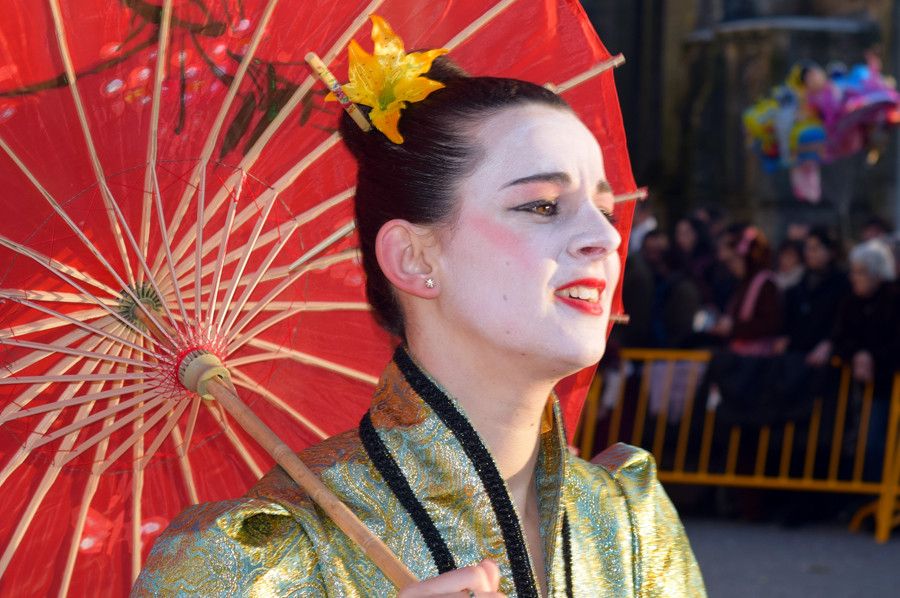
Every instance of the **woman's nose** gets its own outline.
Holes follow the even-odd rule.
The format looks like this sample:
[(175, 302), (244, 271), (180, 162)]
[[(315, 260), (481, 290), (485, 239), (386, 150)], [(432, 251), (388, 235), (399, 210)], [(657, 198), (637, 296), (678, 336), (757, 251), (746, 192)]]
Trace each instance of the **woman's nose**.
[(580, 218), (579, 229), (570, 241), (569, 252), (574, 258), (594, 260), (600, 259), (617, 250), (621, 243), (621, 235), (605, 215), (595, 209), (593, 214), (585, 214)]

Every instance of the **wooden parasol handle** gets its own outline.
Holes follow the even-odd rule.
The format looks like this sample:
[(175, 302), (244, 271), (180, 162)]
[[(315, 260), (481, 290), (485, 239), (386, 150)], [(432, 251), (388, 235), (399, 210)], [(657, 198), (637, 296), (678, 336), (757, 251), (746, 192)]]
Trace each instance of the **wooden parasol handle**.
[[(228, 371), (218, 358), (203, 350), (186, 357), (184, 370), (179, 366), (178, 379), (189, 389), (203, 397), (211, 397), (218, 401), (228, 412), (273, 458), (350, 539), (354, 541), (395, 586), (400, 589), (419, 581), (414, 575), (391, 551), (302, 461), (247, 405), (242, 402), (231, 385)], [(172, 349), (172, 343), (167, 339), (176, 337), (177, 333), (164, 323), (168, 336), (164, 335), (160, 327), (140, 310), (135, 316), (163, 343)]]
[(248, 406), (244, 404), (228, 385), (218, 377), (206, 381), (205, 391), (215, 398), (234, 418), (274, 459), (290, 476), (326, 513), (343, 532), (356, 543), (399, 590), (419, 581), (414, 575), (390, 550), (302, 461)]

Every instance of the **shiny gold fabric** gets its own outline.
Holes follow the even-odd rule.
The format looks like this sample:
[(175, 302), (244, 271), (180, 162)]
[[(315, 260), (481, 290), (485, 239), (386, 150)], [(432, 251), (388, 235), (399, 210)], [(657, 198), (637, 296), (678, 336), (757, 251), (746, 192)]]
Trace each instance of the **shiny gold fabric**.
[[(133, 596), (186, 595), (221, 596), (388, 596), (397, 593), (385, 578), (277, 466), (241, 499), (195, 506), (182, 513), (157, 541), (133, 590)], [(549, 596), (567, 596), (563, 533), (563, 512), (568, 517), (571, 579), (570, 595), (581, 597), (618, 596), (705, 596), (703, 581), (678, 516), (655, 476), (655, 464), (648, 452), (621, 444), (604, 451), (597, 466), (572, 456), (566, 449), (557, 405), (552, 429), (542, 435), (537, 477)], [(474, 564), (487, 556), (497, 562), (502, 574), (501, 591), (516, 597), (509, 554), (495, 510), (498, 489), (488, 490), (463, 445), (454, 432), (414, 390), (395, 360), (383, 374), (370, 411), (372, 425), (440, 534), (458, 567)], [(439, 573), (422, 533), (371, 461), (356, 429), (330, 439), (301, 453), (302, 458), (333, 490), (422, 580)], [(444, 395), (439, 399), (464, 420), (453, 399)]]

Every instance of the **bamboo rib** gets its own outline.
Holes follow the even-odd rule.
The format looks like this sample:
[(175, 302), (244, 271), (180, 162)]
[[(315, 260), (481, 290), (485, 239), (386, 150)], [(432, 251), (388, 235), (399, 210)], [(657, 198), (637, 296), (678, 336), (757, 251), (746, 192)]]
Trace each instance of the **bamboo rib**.
[[(38, 384), (33, 385), (10, 401), (0, 412), (0, 417), (5, 417), (11, 413), (18, 411), (30, 403), (30, 401), (41, 394), (50, 384)], [(83, 359), (78, 356), (69, 356), (62, 359), (48, 370), (48, 375), (57, 375), (64, 374), (76, 364)], [(88, 337), (81, 343), (80, 347), (90, 350), (96, 349), (104, 339), (93, 336), (84, 335)]]
[[(49, 353), (30, 353), (3, 367), (3, 372), (0, 376), (11, 376), (24, 369), (49, 357)], [(69, 346), (69, 343), (80, 341), (89, 336), (88, 332), (78, 329), (56, 339), (56, 343), (64, 347)], [(0, 341), (5, 342), (9, 339), (0, 335)]]
[[(215, 264), (211, 291), (209, 297), (209, 303), (206, 317), (207, 327), (211, 327), (214, 323), (216, 302), (223, 269), (223, 262), (232, 228), (238, 200), (242, 191), (244, 178), (242, 177), (234, 191), (235, 195), (235, 200), (229, 203), (225, 224), (223, 230), (223, 237), (219, 246), (219, 250)], [(195, 267), (200, 267), (200, 264), (196, 264)], [(173, 285), (178, 283), (173, 281)]]
[(229, 347), (229, 353), (234, 351), (248, 340), (253, 335), (257, 334), (272, 324), (271, 319), (255, 327), (251, 331), (244, 334), (240, 334), (245, 327), (263, 310), (265, 306), (306, 273), (317, 268), (323, 268), (355, 257), (358, 253), (354, 248), (337, 254), (326, 256), (310, 263), (305, 267), (292, 272), (257, 302), (257, 306), (246, 313), (238, 323), (229, 331), (229, 335), (226, 339)]
[(184, 441), (182, 444), (182, 448), (179, 454), (184, 457), (189, 450), (198, 415), (200, 404), (202, 400), (199, 396), (195, 396), (192, 400), (192, 405), (190, 414), (189, 414)]
[[(201, 178), (206, 176), (206, 170), (227, 115), (236, 96), (248, 68), (254, 60), (256, 52), (278, 0), (269, 0), (263, 11), (245, 52), (229, 86), (228, 91), (211, 126), (202, 150), (199, 161), (190, 178), (171, 222), (168, 227), (168, 237), (174, 237), (186, 213), (188, 207)], [(159, 260), (154, 264), (153, 275), (159, 276)], [(161, 221), (161, 228), (166, 225)]]
[(83, 395), (65, 400), (58, 400), (37, 407), (13, 412), (9, 415), (0, 416), (0, 425), (12, 420), (31, 416), (46, 412), (59, 410), (90, 402), (114, 398), (131, 393), (152, 389), (154, 385), (150, 383), (124, 386), (97, 393), (92, 393), (87, 395)]
[(249, 451), (237, 435), (233, 431), (224, 414), (211, 405), (209, 401), (204, 401), (201, 402), (208, 410), (221, 428), (237, 453), (242, 459), (255, 477), (257, 479), (261, 478), (264, 473), (262, 469), (252, 456)]
[(289, 415), (298, 423), (313, 433), (321, 439), (326, 439), (329, 435), (311, 421), (294, 409), (285, 401), (239, 370), (229, 362), (229, 372), (234, 376), (233, 381), (235, 385), (241, 386), (260, 395), (265, 399), (279, 408)]
[[(134, 432), (111, 453), (97, 468), (98, 473), (102, 474), (110, 467), (126, 452), (142, 442), (145, 434), (171, 412), (176, 400), (170, 398), (147, 409), (143, 406), (135, 410), (135, 419)], [(156, 412), (145, 421), (142, 417), (154, 409), (157, 408)], [(67, 456), (66, 462), (70, 461), (75, 456)], [(136, 459), (142, 458), (139, 455)]]
[[(61, 262), (25, 245), (16, 242), (0, 234), (0, 245), (33, 260), (55, 275), (61, 278), (64, 282), (69, 282), (64, 276), (80, 280), (85, 283), (103, 291), (114, 297), (118, 295), (117, 291), (84, 272)], [(85, 293), (94, 303), (101, 304), (100, 300), (92, 294)], [(23, 291), (34, 294), (41, 293), (41, 291)], [(4, 289), (8, 292), (15, 290), (9, 289)]]
[[(201, 297), (202, 269), (202, 259), (203, 231), (205, 224), (203, 217), (205, 210), (206, 177), (201, 177), (198, 194), (195, 228), (195, 257), (193, 265), (194, 277), (194, 295), (196, 299), (194, 303), (195, 319), (198, 324), (203, 321), (200, 297)], [(177, 279), (172, 286), (177, 286), (181, 284)]]
[[(171, 438), (178, 454), (179, 467), (191, 504), (199, 504), (199, 499), (191, 466), (185, 450), (183, 450), (185, 446), (180, 430), (177, 423), (172, 431)], [(194, 403), (196, 401), (192, 401), (192, 412)], [(200, 400), (198, 396), (195, 400)]]
[(344, 224), (302, 255), (290, 265), (288, 267), (288, 273), (305, 264), (335, 243), (352, 233), (355, 228), (355, 222), (351, 221)]
[(75, 293), (56, 291), (49, 291), (25, 289), (16, 289), (6, 288), (0, 290), (5, 296), (20, 298), (41, 302), (66, 303), (84, 304), (88, 305), (101, 304), (109, 306), (113, 306), (117, 305), (118, 301), (113, 299), (103, 299), (98, 297), (96, 302), (94, 297)]
[(478, 18), (471, 23), (462, 31), (443, 46), (449, 50), (453, 50), (466, 41), (485, 26), (517, 0), (503, 0), (492, 7)]
[(67, 347), (29, 341), (20, 341), (4, 339), (0, 338), (0, 345), (12, 346), (33, 349), (39, 351), (49, 352), (72, 355), (79, 355), (86, 358), (107, 361), (140, 367), (151, 367), (155, 365), (149, 362), (139, 360), (127, 359), (113, 356), (108, 354), (104, 354)]
[(117, 374), (92, 374), (82, 375), (78, 374), (53, 376), (49, 375), (24, 376), (22, 377), (0, 379), (0, 385), (29, 384), (78, 382), (132, 380), (142, 379), (143, 374), (134, 374), (121, 373)]
[(94, 143), (76, 80), (76, 74), (70, 54), (63, 21), (58, 0), (48, 0), (54, 25), (55, 34), (69, 89), (71, 93), (90, 159), (107, 212), (110, 224), (122, 262), (126, 270), (129, 282), (134, 282), (134, 277), (128, 257), (119, 222), (114, 215), (122, 217), (106, 183), (105, 176)]
[[(131, 545), (131, 580), (132, 586), (140, 572), (142, 548), (143, 544), (141, 534), (142, 511), (141, 507), (144, 483), (143, 468), (139, 465), (144, 455), (144, 435), (149, 428), (144, 429), (144, 418), (141, 414), (132, 426), (134, 431), (131, 437), (118, 448), (124, 453), (129, 445), (132, 445), (133, 455), (131, 465)], [(91, 472), (102, 475), (108, 468), (101, 465), (99, 469), (95, 466)], [(165, 404), (160, 410), (161, 413), (168, 411)], [(109, 458), (108, 463), (113, 463), (116, 458)], [(107, 464), (107, 459), (101, 462)]]
[(134, 293), (129, 284), (125, 282), (104, 256), (88, 238), (78, 225), (72, 220), (48, 191), (43, 186), (12, 149), (0, 137), (0, 147), (16, 164), (45, 199), (54, 211), (78, 238), (89, 252), (95, 257), (127, 295), (131, 298), (142, 312), (156, 322), (149, 310)]
[[(158, 150), (159, 118), (161, 102), (162, 83), (165, 78), (167, 59), (160, 58), (156, 62), (154, 73), (147, 156), (147, 167), (145, 173), (142, 202), (140, 241), (140, 255), (149, 255), (149, 239), (151, 212), (151, 199), (155, 187), (151, 178), (155, 178), (155, 173)], [(173, 0), (164, 0), (159, 28), (157, 57), (168, 57), (169, 38), (171, 27)], [(139, 272), (139, 283), (143, 274)]]
[(146, 468), (152, 458), (163, 442), (170, 434), (181, 416), (192, 401), (186, 399), (179, 402), (178, 406), (168, 414), (168, 419), (138, 462), (138, 469), (142, 470)]
[[(262, 247), (276, 241), (283, 241), (290, 238), (298, 228), (316, 218), (330, 209), (346, 202), (352, 197), (356, 187), (352, 188), (315, 205), (262, 235), (257, 247)], [(200, 264), (203, 256), (222, 245), (222, 233), (215, 233), (208, 241), (208, 246), (204, 244), (202, 255), (197, 256), (194, 263), (183, 262), (176, 269), (176, 274), (179, 278), (179, 285), (186, 284), (192, 267), (196, 264)], [(227, 253), (222, 261), (222, 266), (227, 265), (239, 259), (242, 249), (238, 248)], [(199, 271), (202, 278), (212, 274), (215, 269), (215, 262), (206, 263), (200, 270), (195, 268), (195, 272)], [(245, 212), (241, 211), (236, 217), (237, 226), (240, 226), (248, 218), (244, 218)]]
[[(167, 401), (171, 402), (171, 400), (164, 398), (154, 398), (146, 402), (141, 406), (109, 426), (109, 428), (102, 430), (83, 442), (76, 448), (69, 452), (65, 456), (59, 455), (55, 458), (54, 462), (60, 466), (64, 466), (89, 448), (97, 444), (137, 418), (151, 410), (162, 405), (164, 405), (159, 410), (164, 412), (168, 405)], [(125, 404), (121, 403), (115, 407)], [(102, 473), (102, 471), (97, 471), (97, 473)]]
[[(225, 318), (229, 313), (229, 309), (232, 301), (237, 290), (238, 282), (243, 275), (251, 254), (255, 249), (261, 231), (271, 211), (273, 205), (278, 196), (277, 193), (273, 193), (264, 203), (261, 211), (258, 215), (250, 235), (249, 239), (245, 242), (242, 255), (233, 274), (232, 283), (228, 286), (223, 303), (223, 307), (220, 311), (216, 329), (221, 331), (225, 325)], [(177, 284), (172, 285), (177, 288)]]
[[(74, 421), (68, 425), (59, 429), (48, 435), (44, 435), (31, 443), (31, 448), (38, 448), (70, 433), (81, 429), (107, 417), (113, 415), (144, 402), (148, 398), (152, 399), (159, 396), (152, 392), (142, 393), (126, 401), (108, 407), (85, 418)], [(162, 398), (158, 398), (157, 401), (162, 401)]]
[(557, 94), (562, 94), (595, 77), (607, 71), (612, 68), (615, 68), (625, 63), (625, 59), (622, 54), (618, 54), (568, 80), (561, 84), (557, 85), (555, 90)]
[(648, 196), (649, 192), (646, 187), (642, 187), (634, 191), (614, 196), (614, 204), (617, 204), (632, 201), (644, 201)]
[[(161, 245), (164, 249), (165, 260), (171, 279), (174, 280), (174, 264), (172, 258), (169, 237), (164, 222), (164, 215), (161, 194), (155, 169), (151, 173), (154, 202), (155, 203), (161, 238)], [(173, 284), (173, 288), (177, 304), (184, 322), (187, 323), (188, 319), (184, 304), (179, 287)], [(156, 282), (155, 277), (151, 277), (150, 281), (154, 289), (159, 296), (163, 294)], [(150, 270), (144, 259), (143, 254), (137, 253), (144, 269)], [(166, 309), (167, 315), (174, 324), (174, 318), (170, 310)], [(167, 301), (162, 303), (164, 307), (168, 305)]]
[(269, 358), (276, 359), (290, 359), (302, 364), (317, 367), (376, 386), (379, 377), (311, 355), (298, 351), (285, 348), (270, 342), (259, 339), (251, 339), (247, 344), (253, 347), (269, 351)]
[[(55, 317), (51, 317), (38, 320), (4, 329), (0, 329), (0, 338), (4, 339), (9, 338), (16, 338), (40, 332), (44, 332), (65, 326), (69, 326), (68, 322), (62, 321)], [(108, 317), (106, 311), (101, 309), (92, 309), (69, 313), (69, 315), (81, 321), (88, 321), (100, 318)], [(83, 336), (87, 336), (88, 332), (76, 331)]]

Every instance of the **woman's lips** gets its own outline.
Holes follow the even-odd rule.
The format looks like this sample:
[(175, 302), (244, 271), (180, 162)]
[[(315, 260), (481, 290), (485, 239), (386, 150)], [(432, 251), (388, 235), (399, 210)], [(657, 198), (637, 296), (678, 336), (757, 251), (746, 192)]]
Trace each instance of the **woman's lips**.
[(558, 288), (554, 293), (556, 299), (584, 313), (591, 315), (602, 315), (604, 311), (600, 300), (607, 283), (601, 279), (586, 278), (573, 281)]

